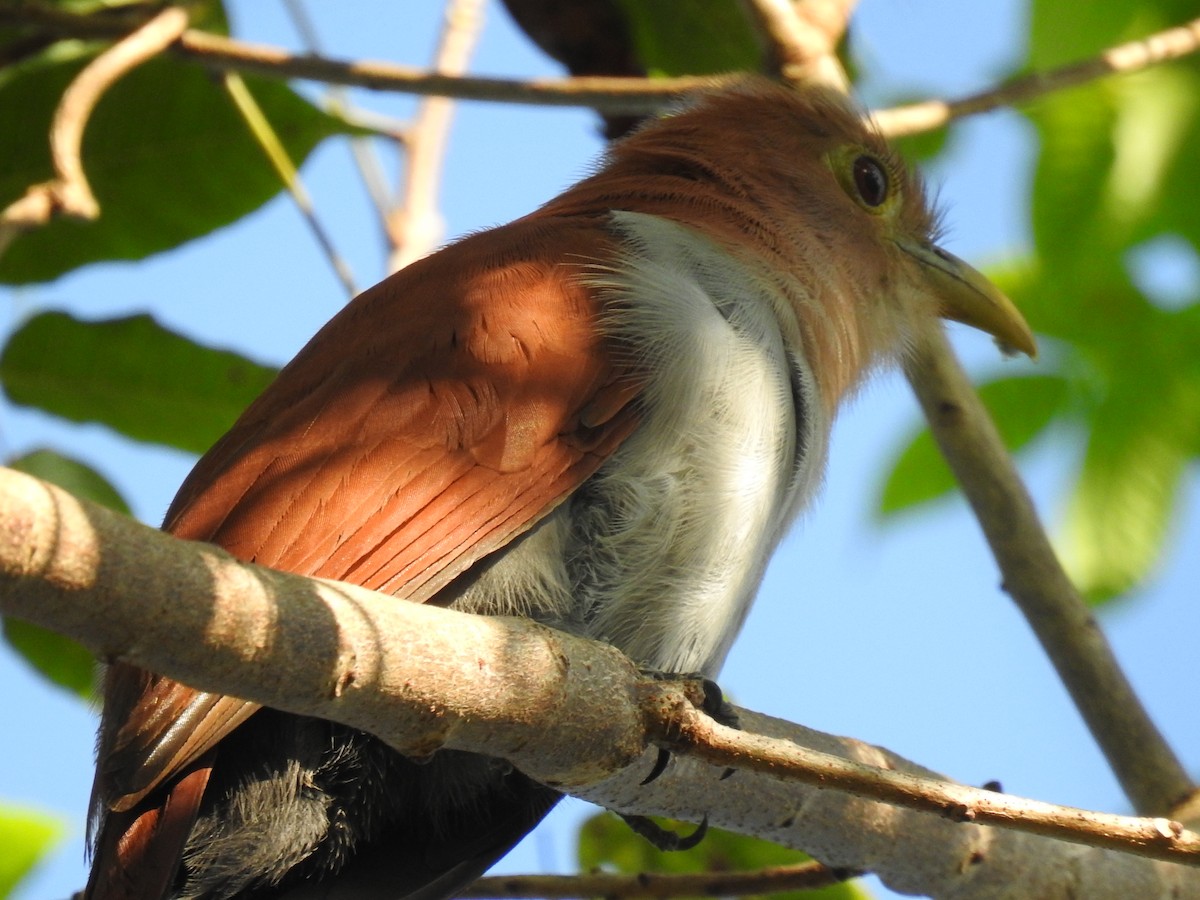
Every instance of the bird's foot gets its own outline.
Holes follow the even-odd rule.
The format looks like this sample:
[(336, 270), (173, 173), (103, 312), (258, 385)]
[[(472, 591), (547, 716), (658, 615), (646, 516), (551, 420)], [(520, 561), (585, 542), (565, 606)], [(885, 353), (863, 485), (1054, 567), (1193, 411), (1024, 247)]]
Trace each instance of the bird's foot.
[(685, 836), (677, 834), (662, 827), (647, 816), (620, 814), (622, 818), (634, 832), (645, 839), (658, 850), (665, 852), (674, 852), (690, 850), (699, 844), (706, 835), (708, 828), (707, 815), (691, 834)]
[[(698, 706), (706, 714), (722, 725), (733, 728), (740, 728), (735, 708), (725, 700), (723, 692), (715, 681), (700, 674), (694, 673), (686, 674), (670, 673), (644, 667), (640, 670), (644, 676), (657, 680), (689, 681), (699, 684), (702, 693)], [(671, 751), (660, 747), (655, 763), (650, 772), (640, 783), (643, 787), (653, 782), (665, 771), (671, 759)]]

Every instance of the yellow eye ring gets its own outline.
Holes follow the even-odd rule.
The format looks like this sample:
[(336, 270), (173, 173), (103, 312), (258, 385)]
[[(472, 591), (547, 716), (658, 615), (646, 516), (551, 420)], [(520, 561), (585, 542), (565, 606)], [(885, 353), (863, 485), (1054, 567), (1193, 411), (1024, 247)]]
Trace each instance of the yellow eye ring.
[(853, 145), (839, 148), (827, 155), (826, 161), (845, 192), (864, 210), (874, 215), (885, 215), (899, 205), (902, 182), (895, 161), (880, 156), (861, 146)]

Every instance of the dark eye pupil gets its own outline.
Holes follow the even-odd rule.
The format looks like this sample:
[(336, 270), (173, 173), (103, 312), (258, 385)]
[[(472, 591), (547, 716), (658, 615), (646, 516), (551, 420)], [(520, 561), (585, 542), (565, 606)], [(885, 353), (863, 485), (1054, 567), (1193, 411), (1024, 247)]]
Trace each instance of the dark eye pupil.
[(854, 160), (852, 171), (854, 183), (861, 199), (867, 206), (876, 207), (882, 204), (886, 200), (888, 193), (888, 177), (885, 170), (878, 160), (868, 156), (860, 156)]

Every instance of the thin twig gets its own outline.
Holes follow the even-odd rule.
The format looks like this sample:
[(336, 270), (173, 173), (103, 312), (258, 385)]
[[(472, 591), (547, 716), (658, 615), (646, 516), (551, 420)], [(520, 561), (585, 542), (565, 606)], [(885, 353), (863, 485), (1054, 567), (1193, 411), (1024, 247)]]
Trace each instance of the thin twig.
[[(390, 204), (388, 188), (382, 165), (371, 138), (355, 136), (349, 140), (352, 158), (379, 220), (385, 227)], [(325, 94), (325, 105), (332, 114), (360, 127), (369, 121), (369, 128), (401, 144), (404, 127), (395, 120), (351, 108), (346, 88), (330, 86)], [(285, 0), (285, 7), (310, 54), (319, 54), (321, 49), (319, 36), (302, 0)]]
[[(387, 230), (393, 249), (388, 262), (389, 270), (395, 271), (424, 256), (441, 240), (444, 224), (438, 209), (437, 194), (455, 100), (445, 97), (429, 97), (422, 102), (408, 135), (404, 183), (400, 203), (388, 217)], [(465, 71), (482, 26), (483, 12), (481, 0), (449, 0), (446, 7), (443, 27), (433, 65), (434, 71), (444, 75), (459, 75)]]
[(1200, 18), (1183, 25), (1167, 29), (1144, 38), (1111, 48), (1090, 59), (1041, 73), (1035, 73), (1018, 78), (1000, 86), (955, 100), (930, 100), (877, 112), (873, 118), (883, 134), (894, 137), (934, 130), (952, 120), (1006, 106), (1013, 106), (1112, 74), (1132, 72), (1194, 53), (1200, 46)]
[(766, 45), (768, 70), (783, 80), (796, 84), (811, 83), (825, 84), (843, 92), (849, 91), (849, 79), (836, 54), (837, 43), (844, 32), (854, 4), (853, 0), (805, 0), (801, 3), (790, 0), (743, 0), (743, 5)]
[(222, 79), (225, 88), (287, 190), (298, 210), (349, 296), (353, 297), (357, 291), (349, 265), (337, 250), (317, 215), (312, 201), (295, 165), (279, 137), (238, 72), (225, 72)]
[(921, 404), (934, 436), (973, 508), (1003, 574), (1004, 588), (1013, 598), (1032, 627), (1134, 807), (1144, 815), (1161, 815), (1172, 811), (1195, 789), (1191, 780), (1137, 698), (1091, 612), (1065, 574), (1038, 519), (1035, 508), (991, 420), (941, 332), (936, 332), (906, 361), (905, 372)]
[(652, 739), (669, 749), (715, 765), (763, 773), (778, 778), (846, 792), (911, 809), (937, 814), (952, 821), (987, 824), (1192, 866), (1200, 866), (1200, 835), (1165, 817), (1138, 818), (1065, 807), (904, 772), (885, 769), (804, 747), (795, 743), (724, 726), (684, 702), (668, 711), (659, 700), (643, 705), (649, 714), (647, 723)]
[(841, 883), (857, 874), (828, 868), (820, 863), (810, 861), (791, 865), (768, 867), (752, 871), (673, 874), (646, 872), (636, 874), (584, 873), (569, 876), (539, 875), (490, 876), (481, 878), (456, 896), (464, 898), (502, 898), (508, 900), (519, 898), (553, 898), (559, 900), (600, 897), (613, 900), (638, 900), (642, 898), (755, 896), (802, 890), (812, 890)]
[(0, 256), (20, 232), (46, 225), (55, 214), (91, 221), (99, 216), (100, 208), (90, 187), (81, 160), (83, 135), (90, 116), (100, 98), (126, 73), (163, 51), (186, 31), (188, 18), (184, 10), (171, 6), (157, 14), (97, 57), (78, 74), (64, 92), (54, 115), (49, 136), (56, 179), (29, 187), (24, 195), (0, 213)]

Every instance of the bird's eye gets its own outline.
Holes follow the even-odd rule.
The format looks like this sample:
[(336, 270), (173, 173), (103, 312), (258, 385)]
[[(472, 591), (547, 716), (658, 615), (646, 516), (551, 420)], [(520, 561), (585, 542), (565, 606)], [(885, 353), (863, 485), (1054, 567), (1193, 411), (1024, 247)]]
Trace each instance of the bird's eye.
[(889, 184), (888, 174), (883, 164), (872, 156), (860, 155), (852, 162), (852, 177), (855, 188), (862, 202), (867, 206), (872, 208), (880, 206), (888, 198)]

